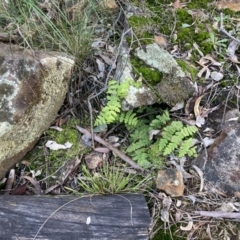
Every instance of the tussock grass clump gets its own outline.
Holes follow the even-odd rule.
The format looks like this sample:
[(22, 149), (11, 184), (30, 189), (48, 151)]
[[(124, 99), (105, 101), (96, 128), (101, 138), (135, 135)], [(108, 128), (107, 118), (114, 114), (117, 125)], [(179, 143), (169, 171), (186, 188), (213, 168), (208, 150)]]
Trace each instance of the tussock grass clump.
[(149, 176), (143, 177), (133, 174), (127, 173), (124, 169), (118, 168), (111, 166), (106, 162), (98, 172), (90, 172), (84, 164), (82, 168), (83, 177), (79, 179), (79, 183), (80, 187), (84, 189), (84, 191), (90, 194), (114, 194), (118, 193), (137, 192), (146, 190), (146, 183), (152, 178)]
[(34, 0), (9, 0), (9, 1), (0, 1), (0, 26), (4, 32), (9, 33), (10, 37), (17, 43), (26, 47), (31, 48), (54, 50), (65, 52), (73, 55), (78, 59), (80, 59), (89, 53), (91, 40), (94, 33), (94, 28), (100, 19), (99, 10), (101, 7), (99, 2), (95, 0), (81, 0), (71, 1), (73, 0), (63, 1), (50, 0), (45, 2)]

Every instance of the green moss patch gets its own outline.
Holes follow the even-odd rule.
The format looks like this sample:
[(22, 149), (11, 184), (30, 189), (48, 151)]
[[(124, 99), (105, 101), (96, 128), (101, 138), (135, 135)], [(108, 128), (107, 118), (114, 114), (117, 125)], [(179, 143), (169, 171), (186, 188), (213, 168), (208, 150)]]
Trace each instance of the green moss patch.
[[(43, 137), (39, 141), (33, 149), (25, 156), (24, 160), (30, 163), (29, 170), (40, 171), (41, 173), (39, 176), (40, 179), (53, 174), (53, 180), (58, 174), (56, 171), (68, 161), (74, 158), (84, 151), (80, 143), (80, 136), (79, 132), (75, 129), (75, 125), (79, 122), (75, 119), (69, 121), (66, 125), (63, 126), (63, 130), (59, 131), (52, 129), (48, 129)], [(71, 148), (62, 150), (63, 149), (54, 151), (46, 148), (45, 145), (48, 140), (56, 141), (59, 144), (64, 144), (69, 141), (72, 145)]]
[(161, 81), (162, 75), (160, 72), (155, 69), (150, 67), (143, 61), (136, 57), (132, 57), (131, 59), (131, 63), (133, 67), (134, 73), (135, 73), (137, 78), (141, 76), (149, 83), (152, 85), (155, 85)]

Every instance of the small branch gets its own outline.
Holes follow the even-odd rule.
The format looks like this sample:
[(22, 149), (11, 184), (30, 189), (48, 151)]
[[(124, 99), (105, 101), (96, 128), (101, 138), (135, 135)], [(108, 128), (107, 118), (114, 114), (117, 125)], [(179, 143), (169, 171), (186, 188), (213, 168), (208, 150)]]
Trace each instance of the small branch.
[(231, 39), (235, 41), (240, 44), (240, 40), (234, 37), (224, 29), (223, 24), (223, 16), (222, 15), (224, 14), (220, 13), (220, 25), (219, 32), (222, 32), (223, 33)]
[[(122, 152), (116, 148), (112, 146), (112, 145), (105, 141), (101, 138), (96, 135), (93, 134), (93, 139), (98, 142), (110, 149), (112, 151), (119, 157), (127, 163), (131, 165), (133, 167), (142, 171), (144, 171), (145, 170), (141, 167), (131, 159)], [(82, 127), (76, 126), (77, 130), (84, 134), (92, 136), (90, 132)]]
[(238, 212), (223, 212), (207, 211), (194, 211), (194, 214), (198, 214), (198, 215), (206, 217), (223, 218), (231, 218), (240, 219), (240, 213)]

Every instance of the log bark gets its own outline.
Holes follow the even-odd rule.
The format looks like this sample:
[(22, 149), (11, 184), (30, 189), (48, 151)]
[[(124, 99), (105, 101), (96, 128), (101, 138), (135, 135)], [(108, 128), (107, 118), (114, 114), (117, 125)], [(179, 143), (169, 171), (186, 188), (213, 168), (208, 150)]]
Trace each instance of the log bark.
[(0, 196), (0, 239), (41, 239), (48, 240), (101, 239), (132, 239), (148, 239), (148, 231), (151, 221), (147, 205), (143, 195), (139, 194), (126, 194), (122, 195), (106, 195), (78, 197), (62, 196), (55, 197), (37, 196)]

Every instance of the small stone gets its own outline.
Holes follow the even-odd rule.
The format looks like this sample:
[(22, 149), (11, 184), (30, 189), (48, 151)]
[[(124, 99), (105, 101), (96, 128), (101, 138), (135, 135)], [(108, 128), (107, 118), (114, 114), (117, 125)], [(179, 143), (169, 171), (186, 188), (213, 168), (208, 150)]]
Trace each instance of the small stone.
[(88, 168), (92, 170), (93, 169), (95, 169), (101, 166), (103, 161), (103, 154), (98, 152), (93, 151), (93, 152), (90, 153), (85, 156), (85, 161)]
[(169, 195), (172, 197), (178, 197), (183, 195), (184, 190), (184, 186), (182, 173), (176, 170), (172, 169), (163, 169), (158, 171), (158, 174), (156, 182), (157, 188), (164, 191)]

